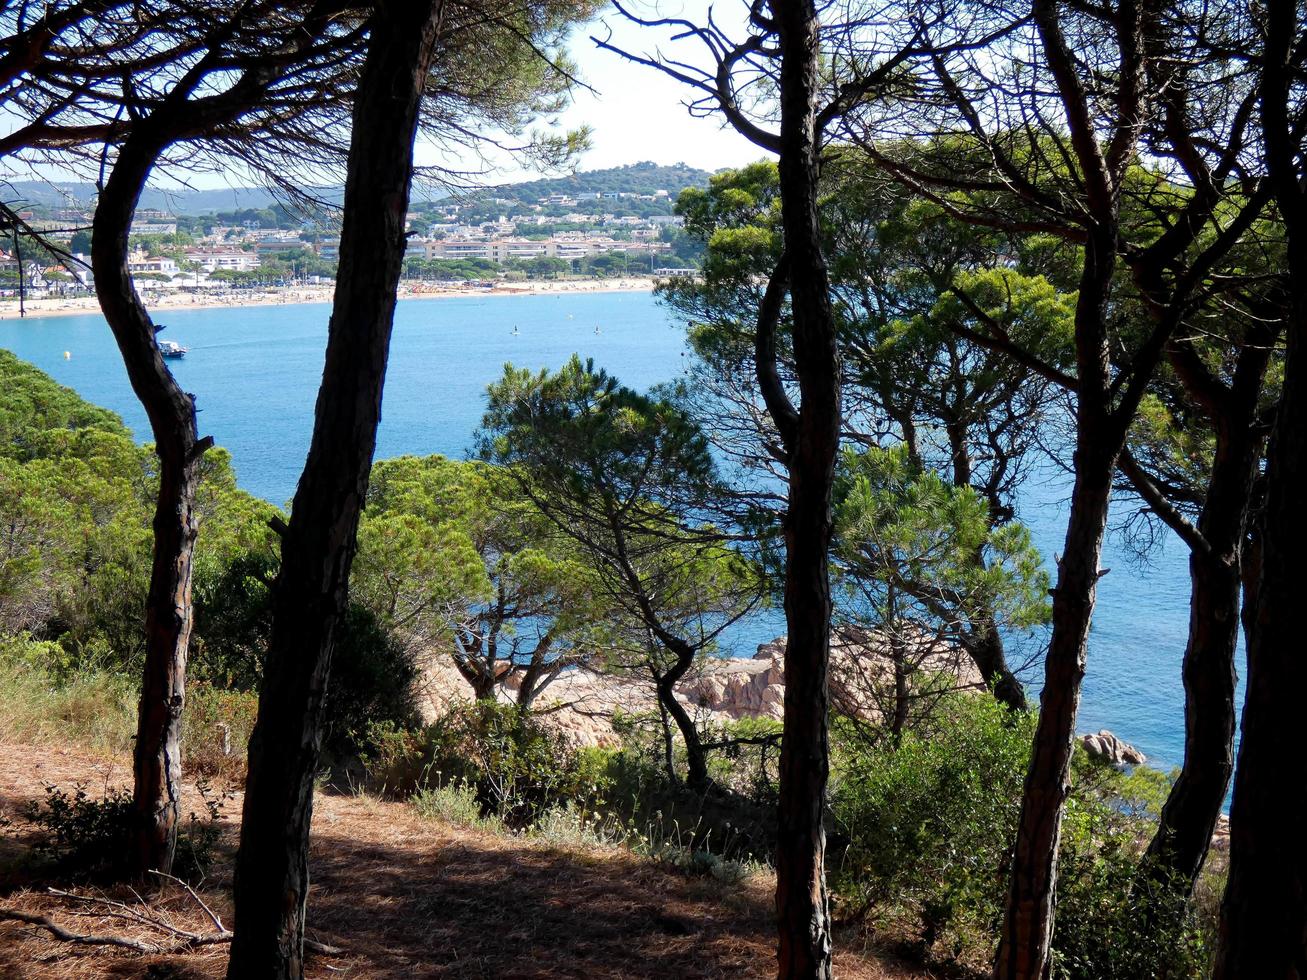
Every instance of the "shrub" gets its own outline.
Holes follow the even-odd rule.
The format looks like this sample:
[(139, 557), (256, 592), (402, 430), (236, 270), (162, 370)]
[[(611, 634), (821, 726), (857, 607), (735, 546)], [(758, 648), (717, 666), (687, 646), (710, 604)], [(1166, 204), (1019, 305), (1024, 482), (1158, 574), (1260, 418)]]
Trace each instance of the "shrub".
[(63, 865), (81, 872), (114, 874), (122, 870), (132, 850), (133, 815), (131, 793), (122, 789), (107, 789), (101, 799), (92, 799), (83, 785), (76, 785), (71, 793), (52, 785), (46, 785), (44, 799), (29, 803), (21, 815), (44, 835), (36, 847)]
[[(369, 610), (357, 604), (350, 605), (338, 630), (323, 718), (323, 746), (329, 756), (348, 757), (362, 750), (370, 725), (388, 722), (399, 728), (417, 724), (417, 709), (412, 687), (419, 673), (414, 654), (396, 640)], [(191, 665), (192, 675), (214, 686), (240, 691), (256, 691), (262, 672), (264, 655), (271, 631), (271, 582), (276, 578), (276, 558), (260, 551), (237, 554), (226, 566), (207, 570), (196, 586), (195, 656)]]
[(415, 792), (410, 801), (419, 815), (427, 819), (439, 820), (455, 826), (487, 830), (499, 829), (502, 825), (495, 819), (483, 816), (481, 805), (478, 801), (475, 788), (465, 783), (452, 782), (444, 785), (425, 787)]
[[(125, 789), (106, 787), (102, 798), (92, 798), (82, 784), (76, 784), (71, 792), (47, 784), (44, 798), (27, 804), (21, 815), (38, 830), (37, 851), (49, 857), (65, 870), (78, 875), (116, 877), (128, 871), (134, 848), (133, 833), (135, 822), (131, 793)], [(202, 779), (196, 783), (204, 803), (204, 814), (190, 813), (179, 834), (173, 874), (184, 880), (200, 880), (206, 875), (220, 834), (218, 822), (229, 795), (214, 793)]]
[(133, 678), (98, 671), (64, 672), (61, 668), (62, 648), (56, 644), (33, 641), (21, 636), (0, 640), (0, 737), (19, 742), (74, 741), (94, 749), (118, 753), (129, 750), (136, 725), (137, 686)]
[(1074, 788), (1064, 820), (1060, 860), (1058, 901), (1053, 940), (1053, 977), (1063, 980), (1156, 980), (1205, 976), (1217, 926), (1217, 909), (1196, 903), (1185, 909), (1176, 889), (1154, 883), (1142, 874), (1142, 851), (1154, 828), (1167, 777), (1141, 767), (1128, 775), (1078, 753), (1073, 782)]
[[(861, 910), (885, 923), (918, 935), (925, 949), (977, 965), (988, 964), (1004, 908), (1009, 850), (1015, 835), (1035, 716), (1014, 716), (991, 698), (962, 694), (946, 698), (928, 730), (907, 733), (898, 748), (850, 749), (836, 724), (837, 775), (833, 783), (832, 877), (836, 890)], [(1141, 911), (1153, 902), (1177, 907), (1165, 893), (1142, 893), (1141, 858), (1169, 784), (1165, 775), (1141, 768), (1125, 774), (1076, 751), (1061, 843), (1054, 950), (1054, 976), (1068, 980), (1135, 980), (1202, 976), (1211, 938), (1211, 911), (1151, 922)]]
[(369, 727), (366, 766), (369, 779), (395, 792), (452, 785), (472, 787), (484, 815), (493, 814), (513, 828), (525, 827), (552, 805), (573, 801), (593, 803), (601, 798), (608, 784), (603, 757), (581, 753), (567, 737), (514, 707), (491, 701), (458, 704), (426, 729), (411, 731), (384, 724)]
[(203, 779), (216, 779), (226, 782), (236, 782), (243, 779), (246, 761), (246, 751), (257, 713), (257, 696), (252, 692), (224, 690), (199, 681), (188, 689), (183, 719), (182, 756), (187, 773)]
[(363, 748), (367, 729), (375, 722), (390, 722), (399, 727), (416, 726), (418, 714), (414, 691), (418, 668), (413, 653), (396, 641), (371, 612), (353, 603), (346, 614), (340, 630), (332, 660), (331, 677), (324, 708), (323, 728), (326, 751), (339, 755), (353, 755)]
[(955, 695), (940, 704), (933, 732), (907, 732), (897, 748), (888, 744), (850, 757), (846, 750), (838, 759), (839, 771), (831, 792), (835, 831), (832, 843), (835, 888), (864, 909), (888, 915), (917, 930), (927, 948), (947, 937), (956, 950), (985, 944), (997, 928), (1005, 893), (1004, 867), (1008, 843), (1014, 836), (1034, 719), (1014, 716), (991, 698)]

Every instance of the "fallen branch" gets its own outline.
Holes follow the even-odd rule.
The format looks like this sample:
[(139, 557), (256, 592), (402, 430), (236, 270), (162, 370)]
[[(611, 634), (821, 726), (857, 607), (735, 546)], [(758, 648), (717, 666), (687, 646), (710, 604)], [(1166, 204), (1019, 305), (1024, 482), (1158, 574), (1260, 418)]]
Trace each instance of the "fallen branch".
[[(117, 947), (150, 954), (175, 954), (199, 947), (229, 943), (234, 936), (210, 906), (206, 904), (190, 885), (171, 875), (160, 872), (151, 872), (181, 886), (214, 926), (214, 932), (198, 932), (184, 929), (172, 924), (138, 897), (139, 907), (102, 896), (87, 896), (52, 888), (46, 889), (49, 895), (92, 908), (87, 911), (73, 914), (125, 920), (167, 934), (172, 941), (161, 941), (114, 935), (102, 935), (72, 932), (46, 916), (0, 907), (0, 921), (16, 921), (43, 929), (60, 941), (74, 944)], [(304, 949), (321, 955), (332, 956), (344, 954), (344, 949), (305, 938)]]
[(13, 910), (0, 908), (0, 920), (16, 921), (43, 928), (61, 941), (86, 945), (98, 945), (125, 948), (145, 953), (155, 953), (163, 951), (159, 946), (145, 941), (110, 935), (79, 934), (68, 931), (47, 917)]

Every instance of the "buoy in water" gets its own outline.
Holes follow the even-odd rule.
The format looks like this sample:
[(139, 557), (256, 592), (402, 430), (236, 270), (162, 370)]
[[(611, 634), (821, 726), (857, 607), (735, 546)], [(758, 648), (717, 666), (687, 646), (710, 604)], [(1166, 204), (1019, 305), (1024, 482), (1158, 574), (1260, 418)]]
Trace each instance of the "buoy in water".
[(70, 360), (71, 358), (71, 352), (69, 351), (65, 351), (63, 356), (65, 360)]

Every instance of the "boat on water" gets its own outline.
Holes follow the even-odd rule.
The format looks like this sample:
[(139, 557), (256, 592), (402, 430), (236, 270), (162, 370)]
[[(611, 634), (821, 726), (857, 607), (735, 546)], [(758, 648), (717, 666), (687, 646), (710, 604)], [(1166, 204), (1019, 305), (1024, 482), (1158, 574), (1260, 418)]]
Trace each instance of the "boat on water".
[(160, 340), (158, 343), (161, 354), (164, 358), (179, 359), (184, 357), (188, 353), (189, 349), (172, 340)]

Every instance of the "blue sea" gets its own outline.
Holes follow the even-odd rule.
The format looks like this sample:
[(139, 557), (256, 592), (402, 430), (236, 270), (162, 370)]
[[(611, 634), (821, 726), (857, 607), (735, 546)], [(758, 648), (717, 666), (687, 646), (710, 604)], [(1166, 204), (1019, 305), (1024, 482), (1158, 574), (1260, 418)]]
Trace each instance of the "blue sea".
[[(407, 453), (464, 456), (483, 409), (485, 385), (499, 377), (506, 362), (528, 368), (557, 367), (574, 352), (590, 358), (630, 387), (643, 388), (681, 375), (686, 359), (683, 330), (646, 292), (412, 299), (399, 303), (377, 449), (378, 459)], [(241, 486), (280, 505), (292, 497), (308, 446), (326, 336), (327, 304), (184, 311), (161, 313), (167, 337), (190, 347), (190, 355), (171, 364), (181, 384), (197, 396), (200, 429), (231, 451)], [(1183, 694), (1179, 670), (1187, 631), (1188, 591), (1185, 550), (1176, 540), (1163, 541), (1142, 565), (1123, 541), (1111, 538), (1102, 564), (1112, 570), (1100, 583), (1078, 730), (1108, 728), (1146, 753), (1163, 770), (1181, 764), (1183, 753)], [(150, 437), (145, 417), (131, 392), (113, 339), (98, 314), (0, 322), (0, 344), (97, 404), (115, 410), (144, 442)], [(1027, 523), (1048, 563), (1062, 547), (1068, 479), (1050, 470), (1027, 485), (1018, 517)], [(732, 633), (733, 653), (750, 656), (758, 644), (784, 631), (783, 616), (774, 610)], [(1024, 675), (1034, 690), (1042, 679), (1039, 670)]]

